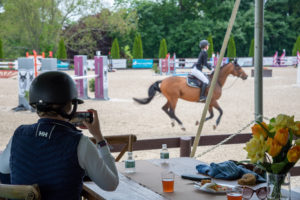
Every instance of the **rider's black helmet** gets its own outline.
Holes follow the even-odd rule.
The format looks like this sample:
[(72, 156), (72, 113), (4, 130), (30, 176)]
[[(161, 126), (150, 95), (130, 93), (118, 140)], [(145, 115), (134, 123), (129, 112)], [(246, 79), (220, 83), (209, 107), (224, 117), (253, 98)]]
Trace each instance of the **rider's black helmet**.
[[(76, 112), (77, 105), (84, 102), (78, 98), (77, 93), (77, 89), (75, 83), (71, 77), (67, 74), (63, 72), (55, 71), (51, 71), (49, 72), (45, 72), (36, 77), (32, 82), (30, 87), (29, 94), (29, 104), (33, 107), (40, 111), (55, 111), (59, 114), (66, 118), (72, 118), (68, 115), (64, 115), (67, 113), (61, 113), (62, 109), (68, 102), (72, 102), (74, 105), (73, 112)], [(52, 105), (61, 105), (60, 109), (53, 110)], [(75, 107), (75, 111), (74, 110)]]
[(199, 44), (199, 46), (201, 49), (204, 48), (204, 47), (209, 45), (209, 42), (206, 40), (201, 40)]

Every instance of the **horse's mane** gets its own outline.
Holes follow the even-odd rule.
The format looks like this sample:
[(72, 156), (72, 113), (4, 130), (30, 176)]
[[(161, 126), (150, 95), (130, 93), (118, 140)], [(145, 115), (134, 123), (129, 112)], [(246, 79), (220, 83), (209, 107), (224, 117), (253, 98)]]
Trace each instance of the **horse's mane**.
[[(215, 70), (209, 75), (210, 77), (211, 78), (212, 78), (214, 74)], [(224, 64), (219, 68), (221, 69), (225, 66), (230, 63), (230, 62), (226, 64)]]

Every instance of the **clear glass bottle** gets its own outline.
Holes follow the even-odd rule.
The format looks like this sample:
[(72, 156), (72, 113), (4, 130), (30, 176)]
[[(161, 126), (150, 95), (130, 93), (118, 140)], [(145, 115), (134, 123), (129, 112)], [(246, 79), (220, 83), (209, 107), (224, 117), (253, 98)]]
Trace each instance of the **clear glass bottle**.
[(125, 160), (125, 173), (135, 173), (135, 160), (133, 158), (132, 152), (128, 152), (127, 156), (128, 154), (127, 160)]
[(166, 162), (167, 160), (168, 158), (169, 160), (169, 153), (167, 148), (167, 144), (162, 144), (162, 148), (160, 152), (160, 159), (161, 159)]

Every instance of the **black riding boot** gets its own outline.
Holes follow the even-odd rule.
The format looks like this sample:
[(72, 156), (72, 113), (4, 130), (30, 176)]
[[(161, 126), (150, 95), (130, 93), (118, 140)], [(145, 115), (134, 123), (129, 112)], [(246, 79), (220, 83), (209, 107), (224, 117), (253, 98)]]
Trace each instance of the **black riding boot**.
[(199, 101), (202, 102), (206, 100), (206, 98), (205, 94), (206, 88), (208, 84), (202, 83), (200, 95), (200, 97)]

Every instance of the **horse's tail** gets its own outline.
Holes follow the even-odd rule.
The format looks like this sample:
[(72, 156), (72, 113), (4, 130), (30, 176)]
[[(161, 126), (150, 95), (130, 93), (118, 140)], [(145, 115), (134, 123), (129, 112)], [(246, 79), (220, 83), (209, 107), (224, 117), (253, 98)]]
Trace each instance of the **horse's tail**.
[(157, 81), (150, 86), (148, 90), (148, 98), (138, 99), (136, 98), (134, 98), (132, 99), (139, 103), (142, 104), (147, 104), (152, 100), (156, 93), (156, 91), (161, 92), (159, 85), (162, 81), (160, 80), (161, 81)]

